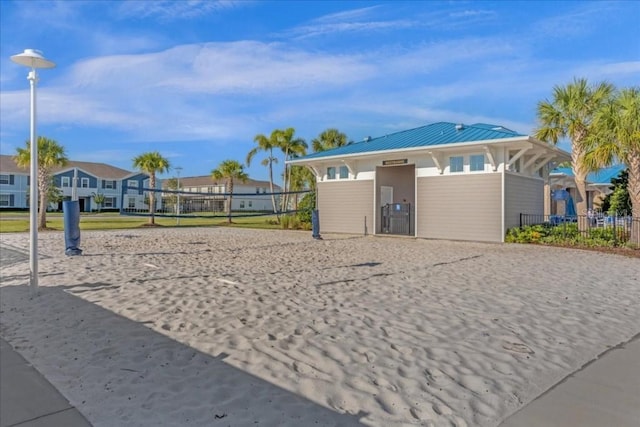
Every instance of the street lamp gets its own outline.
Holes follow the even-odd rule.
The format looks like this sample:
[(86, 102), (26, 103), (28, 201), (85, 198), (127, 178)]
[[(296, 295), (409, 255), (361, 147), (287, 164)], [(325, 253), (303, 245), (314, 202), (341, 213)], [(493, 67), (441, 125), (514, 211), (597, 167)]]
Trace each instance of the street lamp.
[(36, 69), (41, 68), (53, 68), (56, 64), (42, 57), (42, 52), (34, 49), (25, 49), (23, 53), (17, 54), (10, 57), (12, 61), (17, 64), (29, 67), (31, 70), (28, 75), (28, 79), (30, 82), (30, 174), (31, 178), (30, 189), (30, 287), (33, 294), (37, 293), (38, 285), (38, 234), (37, 221), (38, 199), (38, 145), (36, 137), (36, 96), (37, 76)]
[(180, 188), (180, 173), (183, 168), (179, 166), (174, 168), (176, 170), (177, 178), (177, 192), (178, 190), (177, 197), (177, 203), (176, 212), (177, 216), (176, 219), (176, 223), (179, 224), (180, 222), (180, 192), (179, 194)]

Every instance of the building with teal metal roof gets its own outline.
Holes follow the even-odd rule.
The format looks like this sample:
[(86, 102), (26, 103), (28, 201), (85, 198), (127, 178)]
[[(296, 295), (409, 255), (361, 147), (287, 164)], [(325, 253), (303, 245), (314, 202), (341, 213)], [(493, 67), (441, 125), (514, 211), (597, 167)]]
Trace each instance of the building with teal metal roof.
[[(587, 201), (587, 208), (593, 210), (598, 210), (602, 199), (613, 191), (613, 187), (612, 180), (619, 177), (622, 172), (626, 169), (626, 165), (618, 164), (595, 171), (588, 174), (586, 179)], [(556, 167), (550, 173), (550, 186), (551, 190), (566, 189), (572, 196), (576, 194), (576, 189), (573, 171), (571, 167)], [(562, 214), (560, 207), (552, 203), (550, 210), (550, 214)]]
[(550, 197), (548, 186), (549, 171), (558, 163), (570, 160), (570, 154), (556, 147), (498, 125), (479, 123), (470, 125), (458, 123), (440, 122), (416, 128), (361, 140), (341, 147), (289, 160), (287, 164), (307, 166), (315, 173), (320, 230), (325, 233), (400, 234), (424, 238), (503, 242), (507, 228), (519, 225), (520, 213), (543, 214)]

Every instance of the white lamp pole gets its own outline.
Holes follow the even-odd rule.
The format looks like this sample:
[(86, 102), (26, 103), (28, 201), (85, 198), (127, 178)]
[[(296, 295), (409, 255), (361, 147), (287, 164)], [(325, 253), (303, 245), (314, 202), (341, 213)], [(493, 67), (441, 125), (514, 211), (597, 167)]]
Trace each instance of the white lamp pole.
[(30, 288), (33, 294), (37, 293), (38, 287), (38, 230), (37, 221), (38, 199), (38, 145), (36, 137), (36, 96), (37, 76), (36, 69), (41, 68), (54, 68), (56, 64), (44, 58), (41, 51), (30, 49), (26, 49), (23, 53), (11, 56), (11, 60), (16, 63), (31, 68), (27, 78), (30, 82), (30, 173), (31, 180), (30, 185)]
[[(178, 192), (177, 195), (177, 206), (176, 210), (177, 214), (176, 223), (179, 224), (180, 222), (180, 193)], [(177, 191), (179, 191), (180, 191), (180, 172), (183, 168), (179, 166), (177, 167), (175, 167), (175, 168), (177, 175)]]

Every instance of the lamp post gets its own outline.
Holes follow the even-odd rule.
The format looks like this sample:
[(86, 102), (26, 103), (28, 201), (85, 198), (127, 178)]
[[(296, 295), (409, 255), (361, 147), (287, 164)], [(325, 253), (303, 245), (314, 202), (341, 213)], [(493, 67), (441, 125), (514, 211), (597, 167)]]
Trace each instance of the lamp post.
[(175, 168), (177, 176), (177, 191), (178, 191), (177, 196), (177, 200), (176, 215), (177, 213), (176, 222), (178, 224), (180, 224), (180, 192), (179, 194), (180, 188), (180, 173), (183, 168), (179, 166)]
[(13, 62), (30, 68), (31, 70), (28, 75), (28, 79), (30, 82), (30, 175), (31, 179), (30, 188), (30, 286), (32, 294), (37, 293), (38, 287), (38, 232), (37, 221), (38, 199), (38, 143), (36, 137), (36, 96), (37, 76), (36, 69), (41, 68), (54, 68), (56, 64), (48, 60), (43, 57), (42, 52), (34, 49), (25, 49), (23, 53), (17, 54), (10, 57)]

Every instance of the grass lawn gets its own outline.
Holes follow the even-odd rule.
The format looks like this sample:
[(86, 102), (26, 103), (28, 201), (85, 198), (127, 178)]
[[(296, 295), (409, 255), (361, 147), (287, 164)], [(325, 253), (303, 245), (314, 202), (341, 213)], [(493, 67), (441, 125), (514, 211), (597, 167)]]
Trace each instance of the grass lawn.
[[(225, 226), (266, 229), (281, 229), (281, 225), (277, 225), (275, 215), (267, 216), (243, 217), (232, 218), (233, 224), (229, 224), (227, 218), (223, 216), (218, 216), (205, 218), (181, 216), (178, 224), (176, 218), (162, 217), (155, 216), (155, 225), (169, 227), (191, 227), (214, 226)], [(90, 213), (80, 215), (80, 230), (128, 229), (145, 227), (148, 222), (147, 216), (127, 216), (116, 213)], [(29, 212), (0, 212), (0, 233), (17, 232), (29, 232)], [(63, 213), (47, 213), (47, 228), (54, 230), (63, 230)]]

